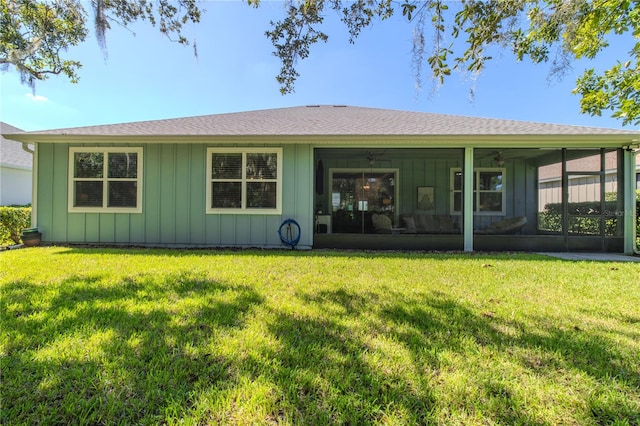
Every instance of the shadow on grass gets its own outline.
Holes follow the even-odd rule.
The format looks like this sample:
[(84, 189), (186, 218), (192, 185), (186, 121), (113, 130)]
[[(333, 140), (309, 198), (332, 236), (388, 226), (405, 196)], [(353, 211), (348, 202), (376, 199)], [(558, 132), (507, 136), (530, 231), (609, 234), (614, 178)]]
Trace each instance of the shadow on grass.
[[(310, 291), (295, 296), (300, 303), (317, 308), (314, 315), (291, 312), (266, 303), (264, 297), (251, 287), (209, 280), (204, 275), (182, 273), (158, 278), (147, 273), (129, 277), (114, 285), (104, 286), (102, 276), (68, 277), (51, 296), (47, 286), (28, 282), (15, 282), (5, 285), (0, 303), (3, 327), (8, 338), (1, 361), (3, 396), (0, 423), (154, 424), (193, 415), (201, 424), (214, 420), (232, 423), (248, 423), (244, 418), (226, 419), (224, 413), (210, 412), (197, 407), (199, 397), (205, 393), (221, 394), (243, 384), (268, 381), (275, 396), (262, 422), (304, 424), (367, 424), (380, 423), (427, 424), (447, 421), (445, 410), (456, 410), (472, 417), (480, 412), (490, 424), (546, 424), (550, 421), (528, 406), (523, 383), (499, 375), (512, 372), (498, 368), (491, 360), (468, 371), (465, 387), (453, 400), (443, 400), (442, 371), (468, 368), (463, 358), (489, 354), (552, 384), (561, 373), (565, 381), (571, 371), (590, 376), (599, 386), (583, 398), (587, 411), (569, 422), (639, 424), (637, 395), (640, 382), (637, 366), (607, 338), (574, 329), (561, 329), (542, 318), (532, 318), (530, 324), (479, 313), (442, 293), (422, 294), (397, 294), (392, 291), (360, 293), (346, 289)], [(266, 320), (265, 330), (278, 344), (264, 347), (248, 340), (249, 355), (219, 356), (220, 336), (246, 330), (248, 321), (258, 317)], [(210, 406), (208, 410), (232, 411), (239, 400), (220, 406)], [(448, 357), (462, 358), (458, 365)]]
[[(481, 353), (486, 348), (488, 354), (508, 354), (509, 361), (550, 383), (558, 380), (559, 373), (578, 371), (586, 374), (601, 385), (590, 395), (584, 395), (588, 411), (584, 416), (597, 424), (609, 424), (616, 421), (622, 424), (640, 424), (638, 390), (640, 386), (640, 374), (635, 363), (621, 352), (611, 340), (575, 329), (563, 330), (549, 324), (539, 329), (517, 322), (477, 313), (457, 302), (437, 294), (427, 297), (399, 297), (396, 302), (393, 294), (388, 294), (387, 304), (369, 323), (368, 335), (399, 343), (410, 352), (410, 368), (417, 376), (384, 373), (394, 369), (391, 362), (375, 368), (361, 360), (372, 350), (369, 340), (355, 337), (352, 331), (337, 323), (282, 315), (271, 329), (276, 335), (283, 336), (288, 348), (273, 356), (280, 356), (283, 366), (297, 365), (300, 370), (302, 388), (289, 392), (290, 400), (305, 407), (319, 407), (322, 399), (326, 400), (326, 390), (318, 386), (313, 390), (313, 383), (342, 383), (343, 387), (359, 394), (362, 401), (391, 401), (400, 412), (409, 413), (408, 422), (421, 424), (435, 422), (434, 410), (444, 408), (435, 391), (441, 370), (447, 368), (441, 354), (452, 353), (460, 355)], [(474, 412), (479, 399), (483, 415), (500, 424), (547, 424), (549, 419), (541, 418), (528, 406), (523, 386), (499, 375), (506, 373), (487, 361), (488, 370), (483, 372), (484, 365), (479, 365), (478, 376), (471, 378), (473, 390), (464, 398), (456, 402), (462, 405), (462, 411)], [(307, 301), (320, 305), (323, 311), (354, 317), (375, 312), (380, 303), (376, 298), (340, 290), (305, 296)], [(376, 407), (354, 409), (339, 391), (332, 401), (332, 406), (344, 406), (343, 416), (329, 420), (357, 424), (376, 422), (381, 418), (368, 417), (359, 413), (376, 413)], [(324, 421), (323, 412), (306, 410), (300, 420)], [(348, 363), (335, 362), (327, 364), (326, 359), (349, 359)], [(289, 368), (284, 367), (283, 382), (288, 380)], [(297, 351), (301, 347), (315, 347), (316, 351)], [(545, 324), (544, 319), (534, 318), (533, 324)]]
[(278, 315), (270, 330), (278, 337), (283, 346), (282, 351), (266, 354), (271, 358), (277, 358), (279, 367), (274, 373), (275, 380), (280, 386), (288, 406), (294, 407), (292, 422), (298, 424), (369, 424), (383, 422), (386, 417), (399, 419), (408, 424), (423, 424), (435, 421), (432, 417), (436, 402), (433, 391), (422, 377), (405, 378), (400, 367), (395, 371), (392, 367), (387, 371), (377, 368), (374, 361), (368, 358), (377, 358), (370, 352), (376, 350), (371, 348), (350, 330), (340, 324), (311, 318), (299, 318), (294, 315)]
[[(166, 422), (166, 407), (170, 404), (188, 407), (201, 381), (212, 384), (229, 380), (229, 362), (198, 350), (214, 343), (216, 333), (243, 327), (245, 314), (262, 302), (262, 298), (249, 287), (221, 283), (182, 273), (158, 282), (150, 275), (140, 274), (110, 286), (101, 286), (101, 276), (70, 277), (56, 287), (59, 293), (51, 298), (47, 286), (28, 282), (15, 282), (4, 285), (0, 306), (6, 338), (4, 346), (5, 353), (1, 360), (3, 396), (0, 424), (154, 424)], [(177, 307), (191, 296), (199, 297), (206, 295), (205, 303), (193, 303), (193, 307)]]
[[(634, 362), (618, 350), (618, 346), (611, 340), (583, 331), (577, 326), (566, 330), (549, 323), (546, 318), (528, 318), (535, 327), (517, 321), (500, 318), (490, 313), (479, 315), (453, 300), (438, 296), (425, 300), (406, 300), (385, 310), (382, 314), (406, 331), (394, 331), (394, 335), (406, 344), (419, 359), (425, 347), (432, 347), (436, 351), (452, 351), (459, 354), (478, 352), (486, 348), (493, 354), (505, 353), (519, 366), (538, 376), (544, 376), (548, 382), (557, 381), (559, 372), (576, 371), (585, 373), (602, 386), (590, 396), (585, 395), (590, 417), (596, 424), (610, 424), (614, 420), (624, 424), (638, 424), (640, 420), (640, 401), (636, 392), (640, 387), (640, 373), (638, 369), (638, 359)], [(492, 407), (491, 418), (503, 424), (544, 424), (548, 422), (538, 418), (527, 408), (520, 389), (499, 373), (506, 373), (497, 369), (494, 374), (489, 373), (477, 378), (476, 384), (479, 388), (479, 397), (491, 401), (487, 405)], [(607, 395), (599, 399), (598, 394)], [(489, 360), (487, 366), (493, 365)]]

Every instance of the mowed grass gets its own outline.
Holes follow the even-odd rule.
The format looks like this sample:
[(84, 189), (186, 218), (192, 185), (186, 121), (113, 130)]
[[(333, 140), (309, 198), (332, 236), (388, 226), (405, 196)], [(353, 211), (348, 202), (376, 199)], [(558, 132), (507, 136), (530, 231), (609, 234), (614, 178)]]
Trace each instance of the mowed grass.
[(521, 424), (640, 425), (640, 268), (634, 263), (571, 262), (527, 254), (460, 254), (267, 251), (191, 251), (136, 249), (83, 249), (43, 247), (1, 253), (1, 425), (34, 424), (393, 424)]

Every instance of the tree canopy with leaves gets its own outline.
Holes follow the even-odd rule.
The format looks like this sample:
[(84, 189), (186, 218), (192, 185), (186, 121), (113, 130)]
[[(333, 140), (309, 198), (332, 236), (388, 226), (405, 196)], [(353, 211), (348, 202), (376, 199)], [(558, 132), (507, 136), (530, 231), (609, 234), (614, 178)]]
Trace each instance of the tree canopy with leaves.
[[(427, 75), (438, 85), (444, 83), (447, 76), (456, 71), (477, 75), (483, 70), (496, 48), (512, 52), (519, 61), (528, 58), (535, 63), (550, 62), (550, 75), (561, 77), (575, 60), (594, 59), (613, 42), (629, 42), (628, 55), (603, 70), (589, 68), (578, 78), (573, 92), (581, 97), (582, 113), (599, 115), (608, 110), (625, 125), (640, 124), (640, 1), (620, 0), (500, 0), (448, 2), (441, 0), (292, 0), (285, 3), (283, 17), (265, 31), (274, 48), (274, 55), (281, 60), (281, 69), (276, 78), (283, 94), (293, 92), (298, 77), (297, 62), (308, 57), (315, 43), (328, 41), (329, 35), (323, 31), (323, 23), (328, 13), (338, 13), (350, 36), (349, 42), (355, 43), (362, 29), (400, 13), (413, 31), (413, 67), (418, 87)], [(64, 74), (73, 82), (77, 81), (80, 62), (62, 56), (66, 49), (85, 40), (88, 33), (88, 15), (79, 0), (0, 0), (0, 67), (15, 66), (25, 82), (31, 84), (52, 74)], [(153, 3), (146, 0), (92, 0), (95, 31), (101, 47), (105, 48), (105, 33), (113, 23), (125, 26), (139, 20), (147, 20), (170, 38), (185, 44), (190, 43), (181, 33), (182, 26), (189, 22), (199, 22), (202, 11), (195, 0), (163, 0)], [(260, 0), (246, 0), (251, 7), (260, 7)]]
[(194, 0), (161, 0), (154, 2), (143, 0), (130, 1), (120, 0), (90, 0), (93, 11), (93, 22), (90, 22), (89, 16), (81, 0), (0, 0), (0, 66), (4, 72), (11, 66), (15, 67), (20, 74), (22, 82), (34, 87), (36, 81), (45, 79), (50, 75), (64, 74), (74, 83), (78, 81), (78, 71), (82, 66), (79, 61), (65, 58), (65, 54), (68, 48), (84, 42), (89, 33), (89, 27), (93, 24), (98, 42), (106, 56), (106, 33), (114, 24), (126, 27), (137, 20), (148, 21), (171, 39), (184, 44), (190, 43), (181, 33), (183, 25), (189, 22), (200, 22), (201, 11)]

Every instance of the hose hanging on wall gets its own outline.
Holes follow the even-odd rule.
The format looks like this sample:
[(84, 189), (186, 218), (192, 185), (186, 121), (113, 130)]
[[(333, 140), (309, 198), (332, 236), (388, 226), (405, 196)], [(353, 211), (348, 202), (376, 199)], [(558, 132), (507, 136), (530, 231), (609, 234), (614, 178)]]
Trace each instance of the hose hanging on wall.
[(278, 233), (283, 244), (290, 246), (293, 250), (298, 243), (299, 243), (301, 234), (301, 229), (299, 224), (294, 219), (290, 219), (290, 218), (283, 221), (279, 228)]

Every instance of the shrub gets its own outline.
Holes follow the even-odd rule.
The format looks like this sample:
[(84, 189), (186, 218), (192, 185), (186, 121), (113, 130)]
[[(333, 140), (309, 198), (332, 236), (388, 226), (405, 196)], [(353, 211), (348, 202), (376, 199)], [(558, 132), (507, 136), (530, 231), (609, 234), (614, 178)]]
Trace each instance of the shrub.
[(31, 217), (31, 206), (17, 207), (12, 207), (2, 206), (0, 209), (0, 245), (15, 244), (21, 244), (21, 239), (20, 235), (22, 230), (30, 227)]
[[(601, 209), (600, 202), (578, 202), (578, 203), (568, 203), (568, 227), (570, 233), (587, 234), (593, 234), (598, 235), (600, 232), (600, 225)], [(540, 213), (540, 218), (539, 225), (540, 229), (555, 232), (561, 232), (562, 226), (562, 203), (550, 203), (545, 206), (545, 210)], [(606, 201), (604, 213), (605, 217), (605, 235), (611, 235), (615, 234), (618, 215), (616, 202)]]
[[(600, 202), (597, 201), (593, 202), (584, 202), (568, 203), (568, 209), (569, 217), (568, 221), (569, 233), (599, 235), (600, 231), (600, 221), (601, 209)], [(554, 232), (561, 232), (562, 228), (562, 203), (548, 203), (539, 215), (539, 229)], [(622, 212), (617, 211), (617, 203), (615, 197), (610, 196), (613, 193), (607, 193), (604, 206), (605, 226), (605, 235), (615, 235), (616, 228), (618, 225), (618, 218), (622, 219)], [(640, 235), (640, 189), (636, 193), (636, 223), (637, 235)]]

